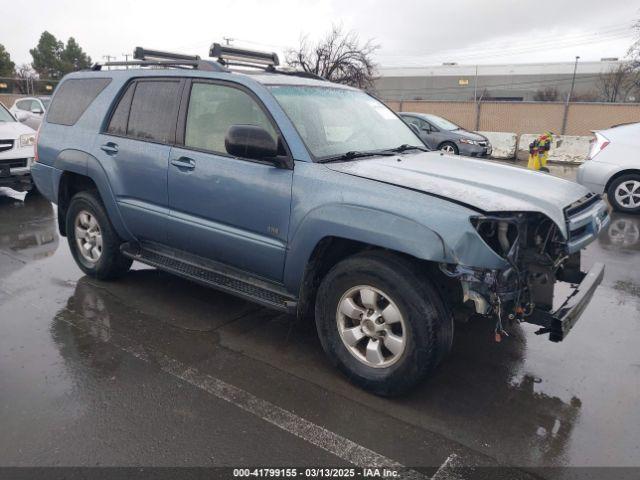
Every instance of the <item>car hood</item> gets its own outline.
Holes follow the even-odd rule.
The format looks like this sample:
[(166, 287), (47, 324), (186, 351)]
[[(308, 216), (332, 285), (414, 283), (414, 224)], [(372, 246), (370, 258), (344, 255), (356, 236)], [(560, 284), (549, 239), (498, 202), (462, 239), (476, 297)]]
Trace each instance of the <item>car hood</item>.
[(539, 212), (544, 214), (557, 224), (561, 232), (566, 236), (565, 218), (563, 209), (589, 193), (587, 189), (576, 183), (558, 178), (545, 173), (537, 172), (496, 162), (447, 155), (437, 152), (426, 152), (399, 156), (366, 158), (361, 160), (326, 164), (329, 169), (347, 174), (395, 185), (426, 193), (460, 203), (482, 212)]
[(35, 130), (21, 123), (17, 122), (0, 122), (0, 137), (4, 139), (17, 139), (20, 135), (24, 134), (35, 133)]
[(467, 138), (472, 140), (481, 141), (486, 141), (487, 139), (486, 137), (477, 133), (469, 131), (463, 129), (460, 129), (452, 131), (450, 133), (454, 134), (460, 138)]

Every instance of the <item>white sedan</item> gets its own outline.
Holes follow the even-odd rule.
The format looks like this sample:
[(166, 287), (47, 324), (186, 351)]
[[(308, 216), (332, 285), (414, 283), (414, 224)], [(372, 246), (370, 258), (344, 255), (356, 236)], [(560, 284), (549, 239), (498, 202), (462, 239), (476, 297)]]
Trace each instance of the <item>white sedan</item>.
[(609, 201), (615, 210), (626, 213), (640, 213), (640, 123), (619, 126), (606, 130), (594, 132), (594, 137), (587, 160), (578, 170), (577, 181), (596, 193), (606, 193)]

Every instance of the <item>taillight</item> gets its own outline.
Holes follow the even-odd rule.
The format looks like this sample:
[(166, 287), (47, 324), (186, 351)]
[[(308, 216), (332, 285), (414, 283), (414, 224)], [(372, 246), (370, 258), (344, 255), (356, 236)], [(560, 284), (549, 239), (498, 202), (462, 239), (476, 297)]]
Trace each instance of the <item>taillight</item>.
[(39, 158), (38, 153), (38, 143), (40, 130), (40, 126), (39, 126), (36, 132), (35, 142), (34, 149), (34, 162), (38, 162)]
[(590, 150), (587, 159), (592, 159), (605, 148), (609, 145), (610, 141), (600, 134), (596, 132), (595, 137), (591, 141)]

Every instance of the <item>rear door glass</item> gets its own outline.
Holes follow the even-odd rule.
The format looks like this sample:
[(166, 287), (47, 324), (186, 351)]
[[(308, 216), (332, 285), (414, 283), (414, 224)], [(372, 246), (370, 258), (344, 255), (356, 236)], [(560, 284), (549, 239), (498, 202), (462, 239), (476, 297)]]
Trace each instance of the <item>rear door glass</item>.
[(107, 128), (107, 133), (120, 136), (125, 136), (127, 131), (127, 126), (130, 108), (136, 83), (131, 83), (128, 87), (125, 93), (121, 98), (112, 116), (108, 127)]
[(175, 136), (175, 129), (177, 112), (179, 100), (180, 80), (154, 80), (152, 81), (141, 81), (137, 82), (131, 105), (127, 128), (127, 136), (160, 143), (173, 143)]

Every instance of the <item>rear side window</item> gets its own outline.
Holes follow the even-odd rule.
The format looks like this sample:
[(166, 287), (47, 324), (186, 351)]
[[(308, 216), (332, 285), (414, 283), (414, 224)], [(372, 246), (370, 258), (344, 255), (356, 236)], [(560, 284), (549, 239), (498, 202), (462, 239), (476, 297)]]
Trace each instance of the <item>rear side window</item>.
[(50, 123), (70, 126), (75, 124), (92, 102), (112, 80), (108, 78), (87, 78), (85, 79), (70, 79), (65, 81), (59, 86), (53, 99), (47, 117), (47, 122)]
[[(180, 81), (165, 80), (159, 81), (141, 81), (136, 83), (135, 90), (131, 104), (127, 127), (127, 136), (162, 143), (172, 143), (174, 139), (177, 111), (178, 110)], [(114, 116), (119, 113), (117, 108)]]

